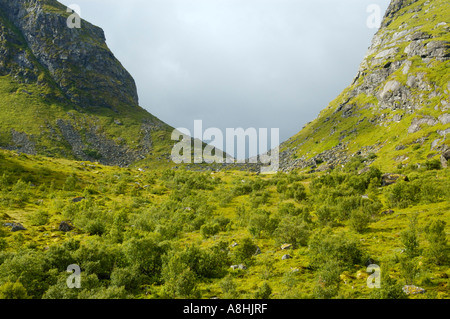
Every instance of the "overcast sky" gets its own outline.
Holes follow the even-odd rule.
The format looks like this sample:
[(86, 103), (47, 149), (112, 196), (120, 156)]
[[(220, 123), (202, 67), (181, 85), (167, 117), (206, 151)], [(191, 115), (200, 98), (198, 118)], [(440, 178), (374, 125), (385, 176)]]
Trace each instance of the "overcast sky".
[(353, 79), (376, 30), (367, 26), (367, 20), (371, 14), (367, 9), (370, 4), (378, 4), (383, 15), (390, 1), (384, 0), (132, 0), (58, 0), (66, 5), (77, 4), (81, 9), (81, 17), (105, 30), (108, 46), (134, 78), (137, 85), (141, 106), (173, 127), (184, 127), (192, 130), (194, 120), (203, 120), (203, 127), (232, 128), (280, 128), (280, 143), (298, 132), (304, 124), (314, 119)]

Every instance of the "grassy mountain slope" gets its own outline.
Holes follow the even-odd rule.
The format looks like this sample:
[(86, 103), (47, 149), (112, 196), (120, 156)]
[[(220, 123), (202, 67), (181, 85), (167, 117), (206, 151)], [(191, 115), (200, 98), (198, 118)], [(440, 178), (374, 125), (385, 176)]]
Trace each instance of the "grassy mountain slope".
[(145, 158), (151, 160), (158, 158), (167, 165), (171, 147), (170, 142), (171, 127), (150, 114), (139, 106), (134, 80), (116, 59), (106, 45), (103, 31), (83, 20), (80, 29), (68, 27), (66, 21), (70, 13), (66, 12), (66, 7), (53, 0), (0, 2), (0, 147), (32, 154), (37, 154), (83, 160), (98, 161), (104, 164), (125, 166)]
[(449, 95), (450, 91), (450, 8), (446, 0), (426, 1), (395, 0), (391, 2), (380, 29), (376, 34), (356, 77), (351, 85), (347, 88), (321, 112), (317, 118), (281, 146), (283, 167), (285, 170), (310, 167), (324, 169), (346, 163), (353, 155), (372, 156), (370, 162), (386, 170), (400, 165), (417, 164), (433, 158), (439, 158), (450, 149), (447, 135), (450, 131)]

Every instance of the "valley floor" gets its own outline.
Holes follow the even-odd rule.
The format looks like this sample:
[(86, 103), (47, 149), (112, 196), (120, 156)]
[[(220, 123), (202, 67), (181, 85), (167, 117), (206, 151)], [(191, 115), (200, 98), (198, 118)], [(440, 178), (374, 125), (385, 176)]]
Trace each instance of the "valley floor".
[[(448, 299), (450, 295), (449, 283), (450, 263), (448, 236), (450, 225), (450, 170), (435, 162), (383, 172), (376, 168), (365, 169), (366, 158), (357, 157), (340, 170), (312, 174), (296, 171), (265, 176), (243, 171), (195, 172), (186, 170), (122, 168), (0, 151), (0, 298), (165, 298), (277, 299), (286, 298), (405, 298)], [(81, 270), (79, 290), (67, 287), (68, 265), (78, 265)], [(384, 173), (396, 173), (397, 182), (383, 187)]]

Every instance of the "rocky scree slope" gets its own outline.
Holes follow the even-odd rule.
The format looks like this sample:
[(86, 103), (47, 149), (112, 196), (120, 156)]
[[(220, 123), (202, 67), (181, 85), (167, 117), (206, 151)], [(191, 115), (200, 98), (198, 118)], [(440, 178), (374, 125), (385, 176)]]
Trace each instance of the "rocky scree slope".
[(168, 159), (170, 152), (170, 134), (172, 128), (143, 109), (138, 104), (138, 97), (134, 80), (107, 47), (103, 30), (82, 19), (81, 28), (68, 28), (67, 19), (71, 14), (65, 6), (54, 0), (0, 0), (0, 147), (25, 153), (64, 157), (72, 159), (97, 161), (103, 164), (125, 166), (145, 158), (154, 157)]
[(446, 0), (394, 0), (390, 3), (380, 28), (377, 32), (353, 82), (313, 121), (309, 123), (297, 134), (281, 145), (280, 165), (284, 171), (300, 168), (318, 170), (325, 170), (348, 162), (353, 156), (358, 155), (369, 158), (368, 163), (387, 169), (401, 165), (417, 164), (433, 158), (441, 160), (443, 166), (447, 166), (450, 155), (450, 98), (450, 5)]

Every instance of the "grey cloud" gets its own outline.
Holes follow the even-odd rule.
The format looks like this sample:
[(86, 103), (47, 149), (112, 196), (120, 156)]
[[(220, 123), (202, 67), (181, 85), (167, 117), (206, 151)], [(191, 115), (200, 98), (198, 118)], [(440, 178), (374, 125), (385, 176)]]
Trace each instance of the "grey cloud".
[(205, 127), (234, 127), (279, 128), (282, 141), (297, 133), (305, 123), (311, 121), (351, 82), (376, 30), (367, 28), (366, 21), (369, 15), (365, 10), (369, 4), (379, 4), (384, 12), (390, 0), (130, 0), (62, 0), (66, 6), (75, 2), (81, 7), (82, 17), (104, 29), (109, 47), (136, 80), (141, 106), (172, 126), (192, 129), (194, 119), (202, 119)]

